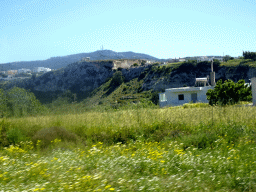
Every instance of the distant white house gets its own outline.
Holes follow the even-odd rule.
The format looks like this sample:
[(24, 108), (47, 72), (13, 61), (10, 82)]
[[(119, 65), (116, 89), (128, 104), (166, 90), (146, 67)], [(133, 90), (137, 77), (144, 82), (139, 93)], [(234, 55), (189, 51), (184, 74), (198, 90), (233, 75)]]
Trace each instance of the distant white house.
[(146, 60), (146, 64), (152, 64), (156, 62), (157, 61), (151, 60)]
[(207, 103), (208, 101), (206, 97), (206, 94), (209, 89), (213, 89), (215, 87), (211, 86), (207, 86), (205, 87), (188, 87), (176, 88), (166, 89), (164, 93), (160, 93), (159, 96), (160, 100), (159, 101), (160, 107), (169, 106), (176, 106), (191, 102), (196, 103), (196, 102)]
[(177, 58), (170, 58), (168, 59), (168, 63), (182, 62), (186, 61), (186, 59), (184, 58), (179, 58), (181, 57)]
[(39, 67), (37, 67), (33, 69), (33, 72), (39, 73), (40, 72), (48, 72), (52, 70), (49, 68)]
[(194, 87), (188, 87), (174, 88), (166, 89), (164, 93), (159, 93), (159, 103), (160, 107), (171, 106), (176, 106), (191, 102), (191, 101), (195, 103), (198, 102), (207, 103), (208, 101), (206, 95), (207, 91), (210, 89), (214, 89), (215, 83), (215, 72), (213, 72), (213, 62), (212, 60), (211, 67), (210, 80), (208, 76), (204, 78), (196, 78), (195, 85)]
[(29, 69), (21, 68), (23, 69), (18, 69), (18, 73), (30, 73), (32, 71)]
[(197, 62), (207, 61), (211, 61), (213, 59), (206, 57), (208, 56), (201, 56), (203, 57), (198, 57), (197, 60)]

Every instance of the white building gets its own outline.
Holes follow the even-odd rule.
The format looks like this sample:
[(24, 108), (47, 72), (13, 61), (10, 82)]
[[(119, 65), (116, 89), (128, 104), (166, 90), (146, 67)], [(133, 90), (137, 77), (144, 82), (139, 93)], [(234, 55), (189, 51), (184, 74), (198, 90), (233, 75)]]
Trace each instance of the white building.
[(23, 69), (18, 69), (18, 73), (30, 73), (32, 71), (29, 69), (21, 68)]
[(252, 85), (251, 89), (252, 87), (252, 92), (253, 106), (256, 106), (256, 77), (252, 77), (254, 78), (251, 78), (251, 87)]
[(52, 70), (50, 68), (38, 67), (36, 68), (35, 69), (34, 67), (33, 72), (39, 73), (40, 72), (48, 72)]
[(196, 78), (195, 86), (193, 87), (188, 87), (174, 88), (166, 89), (164, 93), (159, 93), (159, 103), (160, 107), (169, 106), (176, 106), (191, 102), (198, 102), (207, 103), (208, 101), (206, 95), (207, 91), (210, 89), (214, 89), (215, 83), (215, 72), (213, 72), (213, 62), (212, 60), (211, 67), (210, 79), (209, 80), (209, 76), (205, 78)]
[(160, 101), (159, 100), (160, 107), (169, 106), (175, 106), (182, 105), (186, 103), (192, 102), (197, 103), (195, 102), (207, 103), (208, 101), (206, 97), (206, 94), (209, 89), (213, 89), (215, 87), (209, 86), (205, 86), (207, 87), (189, 87), (177, 88), (167, 89), (166, 88), (165, 93), (159, 93)]
[(212, 59), (207, 57), (208, 56), (202, 56), (204, 57), (199, 57), (197, 58), (197, 62), (208, 61), (212, 61)]

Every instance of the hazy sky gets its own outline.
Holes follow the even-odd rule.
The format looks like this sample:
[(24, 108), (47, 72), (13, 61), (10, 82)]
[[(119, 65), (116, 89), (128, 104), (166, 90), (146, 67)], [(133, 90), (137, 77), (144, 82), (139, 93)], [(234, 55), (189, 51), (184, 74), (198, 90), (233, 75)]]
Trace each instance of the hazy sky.
[(105, 49), (121, 52), (130, 51), (148, 54), (160, 58), (169, 58), (191, 56), (222, 55), (241, 56), (243, 51), (256, 51), (256, 0), (0, 0), (0, 63), (19, 61), (44, 60), (52, 57), (69, 55), (78, 53), (93, 52), (101, 49), (102, 44)]

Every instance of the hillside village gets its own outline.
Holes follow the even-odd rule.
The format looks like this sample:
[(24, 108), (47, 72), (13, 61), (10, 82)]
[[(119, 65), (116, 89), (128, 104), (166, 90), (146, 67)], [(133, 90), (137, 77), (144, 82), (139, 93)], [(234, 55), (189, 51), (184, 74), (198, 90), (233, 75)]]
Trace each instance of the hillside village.
[(6, 81), (18, 79), (22, 79), (31, 78), (34, 73), (37, 77), (37, 75), (42, 74), (53, 70), (49, 69), (51, 68), (39, 67), (35, 67), (37, 68), (29, 69), (23, 68), (16, 70), (0, 71), (0, 81)]

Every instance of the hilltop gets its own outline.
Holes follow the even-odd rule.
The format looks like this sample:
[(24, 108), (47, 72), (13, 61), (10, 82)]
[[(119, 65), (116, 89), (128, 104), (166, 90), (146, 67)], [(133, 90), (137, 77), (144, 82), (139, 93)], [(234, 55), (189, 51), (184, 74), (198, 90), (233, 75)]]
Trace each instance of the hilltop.
[(65, 67), (69, 64), (77, 62), (84, 58), (89, 57), (92, 61), (96, 60), (100, 60), (121, 59), (141, 59), (159, 61), (161, 60), (159, 59), (146, 54), (136, 53), (129, 51), (131, 52), (117, 52), (109, 50), (99, 50), (94, 52), (88, 53), (83, 53), (65, 56), (55, 57), (50, 58), (46, 60), (30, 61), (13, 62), (9, 63), (4, 63), (0, 64), (0, 71), (15, 70), (23, 68), (27, 68), (32, 69), (36, 67), (46, 67), (52, 69), (59, 69)]

